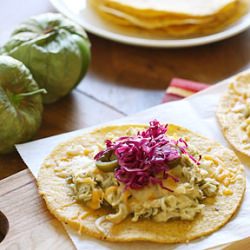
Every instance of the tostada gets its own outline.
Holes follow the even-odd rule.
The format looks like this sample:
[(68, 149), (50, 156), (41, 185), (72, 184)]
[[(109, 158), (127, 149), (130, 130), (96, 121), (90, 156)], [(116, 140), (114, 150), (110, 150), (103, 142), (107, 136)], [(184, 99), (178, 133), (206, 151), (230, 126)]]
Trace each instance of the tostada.
[(245, 180), (244, 169), (234, 152), (213, 141), (179, 126), (171, 124), (166, 125), (161, 124), (156, 120), (152, 120), (149, 125), (136, 125), (132, 124), (107, 126), (95, 129), (57, 146), (47, 158), (41, 167), (38, 177), (39, 190), (52, 214), (61, 221), (67, 224), (82, 234), (86, 234), (103, 240), (124, 242), (131, 241), (146, 241), (166, 243), (185, 242), (212, 233), (227, 223), (240, 205), (245, 189)]

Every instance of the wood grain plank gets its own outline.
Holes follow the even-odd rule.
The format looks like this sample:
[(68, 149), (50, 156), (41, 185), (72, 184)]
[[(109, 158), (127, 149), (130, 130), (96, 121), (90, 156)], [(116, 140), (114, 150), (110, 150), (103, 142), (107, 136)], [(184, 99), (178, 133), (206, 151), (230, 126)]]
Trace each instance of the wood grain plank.
[(75, 249), (72, 243), (61, 224), (49, 213), (44, 202), (38, 193), (34, 178), (28, 170), (23, 170), (23, 171), (5, 179), (0, 182), (0, 209), (6, 216), (9, 222), (9, 232), (1, 244), (0, 242), (0, 249), (12, 250), (17, 249), (21, 250), (46, 249), (57, 249), (68, 250)]
[(92, 44), (92, 61), (90, 69), (86, 77), (77, 88), (90, 95), (114, 107), (127, 114), (132, 114), (160, 103), (166, 88), (173, 77), (179, 77), (212, 84), (224, 79), (248, 67), (250, 62), (250, 30), (239, 35), (221, 42), (199, 47), (176, 49), (152, 49), (125, 45), (106, 40), (92, 35), (90, 37)]
[(43, 123), (41, 128), (38, 134), (37, 138), (40, 138), (50, 136), (57, 134), (71, 131), (94, 125), (115, 119), (123, 117), (124, 115), (108, 106), (95, 100), (76, 90), (69, 95), (54, 104), (48, 105), (45, 107)]

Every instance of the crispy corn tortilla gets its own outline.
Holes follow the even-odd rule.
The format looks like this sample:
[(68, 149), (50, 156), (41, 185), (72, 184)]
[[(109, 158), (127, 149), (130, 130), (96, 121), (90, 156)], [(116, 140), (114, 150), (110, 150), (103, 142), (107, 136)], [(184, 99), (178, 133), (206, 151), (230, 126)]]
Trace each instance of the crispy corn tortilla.
[(133, 14), (134, 15), (142, 15), (147, 17), (152, 16), (161, 16), (166, 15), (185, 16), (202, 17), (212, 15), (214, 15), (219, 12), (223, 12), (228, 6), (233, 5), (239, 1), (237, 0), (212, 0), (208, 1), (200, 0), (188, 0), (190, 1), (182, 0), (156, 0), (158, 1), (152, 0), (132, 0), (134, 1), (128, 0), (94, 0), (112, 8), (120, 10), (124, 12)]
[[(136, 14), (126, 9), (117, 7), (112, 5), (113, 1), (90, 0), (92, 7), (105, 19), (115, 24), (130, 27), (136, 27), (143, 30), (148, 30), (156, 34), (163, 34), (175, 37), (182, 37), (200, 35), (214, 33), (228, 26), (245, 14), (248, 8), (247, 0), (241, 0), (233, 1), (222, 8), (218, 8), (218, 11), (212, 15), (199, 16), (185, 15), (178, 15), (175, 13), (166, 12), (165, 15), (156, 16)], [(144, 12), (139, 9), (138, 13)], [(197, 1), (195, 4), (200, 5)], [(202, 1), (204, 5), (205, 1)]]
[[(176, 25), (167, 25), (164, 27), (160, 27), (161, 25), (151, 23), (146, 29), (144, 25), (141, 21), (136, 23), (136, 25), (126, 19), (120, 17), (115, 15), (113, 15), (107, 12), (99, 11), (99, 14), (105, 19), (113, 24), (117, 25), (121, 25), (128, 29), (135, 30), (138, 32), (150, 32), (150, 34), (158, 35), (166, 37), (166, 36), (177, 37), (193, 37), (201, 35), (205, 35), (214, 33), (224, 29), (225, 28), (236, 21), (240, 17), (244, 11), (243, 9), (239, 9), (235, 14), (228, 17), (222, 17), (215, 19), (216, 21), (202, 25), (203, 24), (193, 24), (189, 23)], [(223, 18), (224, 22), (220, 20)]]
[(167, 36), (178, 37), (182, 37), (195, 36), (209, 34), (214, 33), (221, 30), (234, 22), (237, 18), (236, 16), (232, 16), (225, 21), (226, 22), (218, 23), (219, 22), (210, 23), (206, 25), (187, 24), (179, 25), (171, 25), (164, 27), (152, 28), (151, 24), (146, 30), (142, 23), (138, 22), (136, 26), (127, 20), (111, 14), (104, 12), (100, 12), (100, 15), (109, 21), (110, 21), (114, 24), (116, 24), (126, 26), (133, 29), (137, 28), (138, 32), (144, 31), (148, 30), (152, 34), (158, 35), (156, 34)]
[[(229, 86), (227, 90), (221, 98), (219, 104), (217, 108), (217, 116), (220, 126), (225, 137), (232, 146), (238, 151), (250, 157), (250, 126), (248, 130), (248, 123), (250, 124), (246, 117), (244, 115), (244, 104), (243, 106), (243, 110), (239, 110), (236, 113), (234, 110), (236, 106), (236, 112), (237, 110), (237, 103), (250, 97), (250, 72), (240, 74), (240, 75), (233, 79)], [(247, 123), (245, 127), (244, 129), (244, 123)]]
[(117, 10), (104, 6), (99, 6), (99, 11), (114, 16), (118, 18), (123, 19), (132, 24), (143, 28), (152, 29), (160, 28), (169, 26), (173, 25), (194, 24), (202, 24), (207, 23), (213, 19), (213, 17), (209, 17), (201, 19), (189, 18), (175, 18), (171, 19), (167, 18), (153, 18), (155, 19), (149, 18), (144, 18), (136, 17), (130, 14), (125, 13), (121, 11)]
[[(129, 128), (134, 128), (137, 130), (141, 130), (147, 126), (141, 125), (122, 125), (120, 126), (107, 126), (82, 135), (57, 146), (44, 162), (39, 172), (38, 179), (38, 184), (40, 193), (45, 200), (48, 208), (52, 214), (61, 221), (75, 229), (81, 234), (86, 234), (104, 240), (121, 242), (138, 241), (147, 241), (163, 243), (170, 243), (185, 242), (212, 233), (224, 225), (234, 215), (242, 200), (245, 188), (245, 178), (244, 169), (234, 152), (224, 147), (219, 144), (181, 127), (173, 125), (169, 125), (168, 130), (168, 134), (183, 138), (198, 148), (202, 154), (209, 154), (215, 156), (222, 161), (234, 175), (234, 183), (229, 183), (227, 189), (231, 190), (232, 194), (227, 196), (224, 192), (224, 186), (220, 185), (219, 192), (215, 198), (208, 198), (203, 213), (195, 217), (193, 221), (174, 220), (163, 223), (159, 223), (148, 220), (140, 220), (137, 222), (133, 222), (128, 218), (119, 224), (114, 225), (105, 221), (102, 225), (105, 229), (106, 234), (103, 234), (96, 226), (95, 222), (102, 216), (110, 213), (110, 211), (104, 209), (92, 210), (81, 204), (78, 204), (71, 196), (72, 192), (66, 181), (67, 173), (63, 170), (62, 161), (68, 165), (72, 161), (71, 167), (66, 167), (67, 171), (76, 171), (85, 166), (73, 161), (78, 157), (84, 156), (93, 161), (93, 153), (100, 144), (104, 144), (104, 140), (108, 139), (114, 139), (125, 135)], [(81, 144), (85, 149), (79, 153), (71, 149)]]

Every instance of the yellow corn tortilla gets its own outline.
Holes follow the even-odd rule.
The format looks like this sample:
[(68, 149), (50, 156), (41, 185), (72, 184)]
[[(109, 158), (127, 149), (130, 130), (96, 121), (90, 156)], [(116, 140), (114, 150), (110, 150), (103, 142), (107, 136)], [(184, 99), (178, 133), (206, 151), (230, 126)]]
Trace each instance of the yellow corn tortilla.
[(104, 6), (99, 6), (99, 11), (116, 17), (119, 18), (126, 20), (133, 25), (149, 29), (153, 29), (170, 26), (173, 25), (194, 24), (202, 24), (207, 23), (213, 19), (213, 17), (209, 17), (201, 19), (189, 18), (171, 18), (173, 19), (165, 18), (153, 18), (155, 19), (149, 18), (142, 18), (131, 15), (111, 8)]
[[(146, 15), (148, 14), (142, 15), (143, 9), (137, 9), (138, 13), (129, 11), (125, 8), (113, 5), (114, 1), (89, 0), (92, 6), (101, 16), (114, 24), (130, 27), (136, 27), (143, 30), (148, 30), (154, 34), (163, 34), (175, 37), (182, 37), (202, 35), (213, 33), (219, 31), (228, 26), (245, 14), (248, 8), (247, 0), (242, 0), (232, 1), (222, 8), (213, 8), (218, 11), (213, 14), (196, 16), (190, 15), (178, 15), (174, 12), (167, 12), (158, 16)], [(204, 1), (196, 0), (192, 3), (200, 7), (204, 5), (209, 9), (214, 1)], [(181, 1), (177, 4), (183, 4), (184, 10), (186, 5)], [(153, 4), (151, 4), (149, 8), (153, 8)], [(153, 2), (158, 6), (157, 1)], [(133, 5), (133, 1), (128, 2)], [(161, 9), (165, 9), (163, 5)], [(144, 4), (147, 6), (148, 2)], [(219, 7), (222, 4), (221, 1)]]
[(241, 101), (250, 97), (250, 72), (241, 74), (233, 79), (229, 85), (228, 88), (221, 98), (219, 104), (217, 108), (217, 116), (220, 126), (225, 137), (232, 146), (238, 151), (250, 157), (250, 130), (247, 129), (248, 125), (245, 128), (241, 125), (244, 125), (244, 122), (248, 123), (247, 119), (244, 115), (244, 109), (237, 112), (234, 111), (237, 103)]
[(122, 25), (128, 29), (135, 30), (135, 29), (139, 32), (144, 32), (148, 31), (151, 34), (164, 36), (181, 37), (192, 37), (201, 35), (205, 35), (217, 32), (223, 29), (231, 24), (237, 20), (243, 14), (242, 9), (235, 12), (235, 15), (231, 15), (227, 17), (226, 16), (218, 18), (214, 18), (214, 22), (207, 23), (201, 24), (190, 24), (168, 25), (162, 27), (156, 23), (152, 23), (145, 28), (144, 24), (140, 19), (140, 22), (133, 23), (119, 16), (113, 15), (107, 12), (99, 11), (99, 14), (105, 19), (113, 24)]
[(228, 6), (233, 5), (240, 0), (212, 0), (208, 1), (200, 0), (165, 0), (132, 0), (134, 1), (128, 0), (93, 0), (101, 4), (101, 3), (114, 9), (117, 9), (127, 13), (130, 13), (134, 15), (142, 15), (147, 17), (152, 16), (159, 16), (168, 15), (201, 17), (214, 15), (219, 12), (223, 12)]
[[(186, 129), (175, 125), (168, 125), (168, 135), (185, 138), (186, 141), (199, 149), (200, 153), (215, 156), (222, 161), (230, 172), (233, 173), (233, 180), (225, 187), (221, 184), (216, 198), (208, 198), (203, 213), (195, 217), (193, 221), (174, 220), (163, 223), (159, 223), (149, 220), (140, 220), (137, 222), (133, 222), (128, 218), (119, 224), (113, 225), (107, 221), (102, 224), (107, 234), (103, 234), (96, 226), (95, 222), (102, 216), (110, 213), (110, 211), (104, 209), (92, 210), (81, 204), (78, 204), (71, 196), (72, 191), (67, 184), (67, 171), (78, 171), (85, 165), (77, 164), (73, 161), (76, 157), (83, 156), (93, 160), (94, 153), (100, 145), (104, 145), (104, 140), (109, 139), (114, 139), (126, 135), (126, 131), (131, 128), (141, 130), (147, 126), (143, 125), (121, 125), (119, 126), (108, 126), (97, 129), (61, 144), (56, 147), (43, 163), (39, 172), (38, 179), (39, 192), (45, 200), (48, 208), (52, 214), (62, 222), (69, 225), (81, 234), (87, 234), (99, 239), (118, 242), (145, 241), (164, 243), (170, 243), (185, 242), (211, 233), (217, 230), (230, 220), (239, 206), (243, 197), (245, 186), (245, 178), (244, 169), (234, 152), (224, 147), (219, 144)], [(78, 153), (74, 149), (80, 145), (85, 149)], [(62, 162), (66, 162), (68, 167), (69, 161), (71, 167), (63, 168)], [(230, 189), (230, 195), (227, 194)]]

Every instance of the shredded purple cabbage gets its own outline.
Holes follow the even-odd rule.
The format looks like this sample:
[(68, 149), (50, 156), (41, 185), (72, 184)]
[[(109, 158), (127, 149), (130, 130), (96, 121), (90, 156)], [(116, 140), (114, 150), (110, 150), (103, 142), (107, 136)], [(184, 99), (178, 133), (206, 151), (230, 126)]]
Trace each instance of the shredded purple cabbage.
[(156, 120), (154, 120), (149, 123), (150, 124), (149, 128), (144, 131), (140, 132), (135, 136), (131, 136), (121, 137), (113, 142), (109, 140), (106, 141), (106, 149), (100, 152), (95, 156), (95, 160), (99, 160), (102, 156), (111, 151), (117, 158), (119, 167), (115, 168), (115, 176), (118, 181), (125, 184), (125, 188), (140, 189), (150, 184), (155, 185), (159, 185), (164, 189), (172, 192), (174, 191), (163, 185), (163, 180), (170, 178), (177, 182), (180, 180), (169, 173), (173, 163), (179, 161), (182, 154), (188, 154), (192, 161), (199, 165), (199, 160), (197, 160), (187, 152), (188, 144), (181, 138), (176, 141), (170, 138), (166, 135), (167, 129), (167, 125), (162, 125)]

